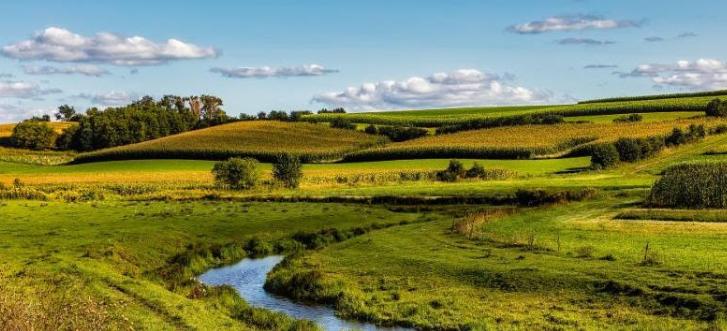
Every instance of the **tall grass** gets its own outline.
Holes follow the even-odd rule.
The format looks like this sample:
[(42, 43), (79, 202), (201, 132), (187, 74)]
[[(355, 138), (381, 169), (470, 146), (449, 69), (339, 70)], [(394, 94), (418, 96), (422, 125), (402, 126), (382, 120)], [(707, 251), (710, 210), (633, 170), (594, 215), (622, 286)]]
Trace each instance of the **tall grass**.
[(682, 208), (727, 208), (727, 162), (694, 162), (675, 165), (665, 170), (662, 177), (654, 184), (647, 203), (652, 206)]

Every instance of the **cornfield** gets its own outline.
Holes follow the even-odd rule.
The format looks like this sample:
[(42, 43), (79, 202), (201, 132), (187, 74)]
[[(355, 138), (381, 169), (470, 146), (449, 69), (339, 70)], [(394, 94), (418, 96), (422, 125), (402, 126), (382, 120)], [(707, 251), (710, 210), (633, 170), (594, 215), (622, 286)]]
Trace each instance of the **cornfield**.
[[(49, 122), (48, 124), (53, 128), (56, 133), (60, 134), (65, 129), (70, 126), (75, 125), (75, 123), (69, 122)], [(11, 136), (14, 128), (16, 124), (0, 124), (0, 138), (7, 138)]]
[(692, 124), (702, 124), (708, 127), (727, 123), (727, 120), (702, 118), (671, 121), (624, 123), (566, 123), (555, 125), (540, 125), (505, 127), (460, 132), (452, 134), (431, 136), (387, 145), (353, 153), (346, 156), (345, 161), (380, 160), (414, 158), (485, 158), (518, 159), (530, 158), (534, 156), (558, 153), (593, 143), (612, 142), (622, 137), (636, 138), (669, 134), (675, 127), (685, 128)]
[(388, 125), (408, 125), (420, 127), (437, 127), (460, 124), (468, 122), (490, 118), (543, 114), (561, 115), (567, 117), (595, 115), (665, 112), (705, 111), (707, 103), (715, 96), (704, 96), (702, 97), (689, 97), (653, 99), (629, 101), (617, 101), (593, 103), (584, 103), (572, 105), (512, 107), (491, 107), (439, 109), (412, 111), (384, 112), (355, 113), (351, 114), (321, 114), (304, 116), (304, 120), (312, 122), (329, 122), (337, 117), (342, 117), (352, 122)]
[(238, 122), (184, 133), (141, 143), (111, 148), (79, 155), (74, 162), (83, 162), (130, 159), (199, 159), (218, 160), (235, 156), (242, 157), (252, 157), (265, 162), (272, 161), (280, 153), (290, 153), (298, 156), (305, 162), (309, 162), (342, 157), (345, 153), (364, 148), (370, 147), (383, 142), (383, 138), (369, 135), (352, 130), (333, 129), (326, 126), (307, 123), (295, 123), (272, 121)]
[(727, 162), (694, 162), (675, 165), (665, 170), (663, 176), (653, 186), (648, 201), (651, 206), (681, 208), (727, 208)]

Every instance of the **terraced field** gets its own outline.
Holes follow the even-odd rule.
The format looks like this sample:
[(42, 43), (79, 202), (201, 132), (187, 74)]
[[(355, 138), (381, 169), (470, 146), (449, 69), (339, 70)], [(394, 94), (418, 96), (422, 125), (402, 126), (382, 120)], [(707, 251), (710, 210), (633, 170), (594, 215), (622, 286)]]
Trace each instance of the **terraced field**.
[(383, 142), (383, 138), (366, 134), (351, 130), (334, 129), (321, 125), (306, 123), (294, 123), (274, 121), (249, 121), (228, 124), (184, 133), (155, 140), (82, 154), (75, 161), (84, 162), (107, 160), (176, 158), (181, 159), (224, 159), (234, 156), (244, 156), (255, 157), (262, 161), (270, 161), (279, 153), (286, 152), (300, 156), (305, 162), (341, 157), (344, 153), (372, 146)]

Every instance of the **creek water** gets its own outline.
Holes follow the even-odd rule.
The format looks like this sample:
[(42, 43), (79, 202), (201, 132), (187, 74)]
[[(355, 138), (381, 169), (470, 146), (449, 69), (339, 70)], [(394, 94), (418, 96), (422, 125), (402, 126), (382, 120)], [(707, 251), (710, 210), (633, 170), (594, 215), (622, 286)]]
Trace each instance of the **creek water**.
[(394, 327), (382, 327), (367, 323), (345, 320), (336, 316), (334, 309), (321, 305), (310, 305), (298, 303), (286, 298), (266, 292), (263, 287), (268, 273), (285, 257), (282, 256), (269, 256), (264, 258), (254, 259), (244, 259), (233, 265), (212, 269), (199, 276), (199, 280), (204, 284), (213, 286), (228, 285), (234, 288), (242, 298), (252, 306), (285, 313), (293, 318), (311, 320), (327, 331), (353, 330), (372, 331), (401, 331), (413, 329)]

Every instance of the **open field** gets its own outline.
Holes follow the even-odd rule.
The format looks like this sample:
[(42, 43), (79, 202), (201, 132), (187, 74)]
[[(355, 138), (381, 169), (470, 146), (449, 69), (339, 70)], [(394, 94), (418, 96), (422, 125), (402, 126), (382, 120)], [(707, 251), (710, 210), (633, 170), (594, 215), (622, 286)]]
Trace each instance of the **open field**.
[[(14, 128), (16, 124), (12, 123), (8, 123), (4, 124), (0, 124), (0, 138), (6, 138), (11, 136)], [(64, 129), (70, 126), (75, 125), (75, 123), (69, 122), (47, 122), (57, 133), (61, 133)]]
[(340, 157), (347, 152), (371, 146), (380, 143), (382, 138), (364, 134), (351, 130), (332, 129), (325, 126), (305, 123), (290, 123), (275, 121), (248, 121), (228, 124), (184, 133), (141, 143), (117, 147), (81, 154), (75, 159), (79, 162), (85, 162), (109, 160), (161, 158), (172, 159), (224, 159), (234, 156), (245, 156), (254, 157), (264, 161), (270, 161), (278, 154), (284, 152), (295, 154), (306, 160), (317, 160)]
[[(643, 122), (671, 121), (676, 120), (704, 116), (704, 112), (664, 112), (660, 113), (637, 113), (643, 117)], [(593, 115), (566, 117), (563, 119), (567, 122), (587, 121), (595, 123), (612, 123), (612, 121), (625, 115), (623, 114), (619, 114), (617, 115)]]
[(676, 127), (685, 128), (692, 124), (703, 125), (707, 128), (727, 124), (727, 120), (702, 118), (667, 121), (627, 123), (569, 123), (553, 125), (539, 125), (504, 127), (457, 132), (457, 133), (432, 136), (390, 144), (350, 154), (345, 158), (352, 161), (393, 159), (447, 157), (514, 158), (524, 158), (561, 152), (580, 145), (597, 142), (610, 142), (622, 137), (645, 137), (669, 134)]

